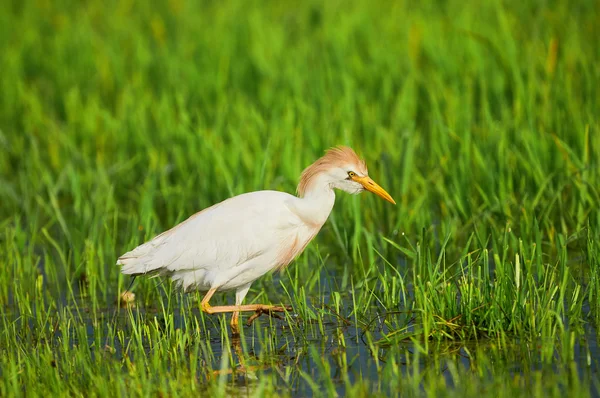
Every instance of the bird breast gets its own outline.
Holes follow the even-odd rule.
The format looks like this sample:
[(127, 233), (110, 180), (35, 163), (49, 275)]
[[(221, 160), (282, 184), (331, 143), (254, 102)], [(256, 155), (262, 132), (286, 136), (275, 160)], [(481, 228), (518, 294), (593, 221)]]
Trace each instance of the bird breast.
[(308, 230), (303, 234), (299, 233), (294, 235), (293, 238), (283, 244), (280, 252), (276, 259), (276, 266), (275, 270), (282, 271), (298, 256), (303, 252), (306, 247), (319, 231), (320, 229), (320, 225), (318, 226), (310, 226), (306, 228)]

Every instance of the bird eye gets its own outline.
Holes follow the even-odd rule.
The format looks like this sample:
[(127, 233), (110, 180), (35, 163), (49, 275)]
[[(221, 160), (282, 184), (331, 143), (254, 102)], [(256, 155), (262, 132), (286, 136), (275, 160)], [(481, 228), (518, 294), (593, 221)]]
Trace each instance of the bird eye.
[(349, 180), (356, 176), (356, 173), (352, 171), (349, 171), (348, 173), (348, 177), (347, 179)]

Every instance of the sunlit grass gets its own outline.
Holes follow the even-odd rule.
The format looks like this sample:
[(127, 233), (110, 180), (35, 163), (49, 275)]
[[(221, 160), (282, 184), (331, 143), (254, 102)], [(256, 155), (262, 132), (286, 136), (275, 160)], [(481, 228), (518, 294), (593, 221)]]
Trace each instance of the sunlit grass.
[[(189, 2), (176, 0), (162, 3), (27, 1), (0, 4), (0, 376), (0, 396), (123, 395), (276, 395), (585, 396), (599, 393), (597, 331), (600, 326), (600, 125), (598, 12), (596, 2), (429, 2)], [(200, 294), (183, 295), (166, 280), (137, 278), (135, 307), (120, 308), (118, 295), (130, 285), (115, 264), (117, 256), (217, 201), (249, 190), (272, 189), (293, 192), (300, 172), (330, 146), (349, 144), (366, 158), (371, 176), (398, 200), (395, 207), (373, 196), (339, 196), (330, 220), (304, 254), (284, 271), (256, 281), (246, 301), (292, 304), (294, 310), (281, 320), (263, 317), (243, 330), (240, 342), (231, 341), (225, 316), (206, 316), (199, 311)], [(232, 294), (215, 296), (215, 302), (232, 302)]]

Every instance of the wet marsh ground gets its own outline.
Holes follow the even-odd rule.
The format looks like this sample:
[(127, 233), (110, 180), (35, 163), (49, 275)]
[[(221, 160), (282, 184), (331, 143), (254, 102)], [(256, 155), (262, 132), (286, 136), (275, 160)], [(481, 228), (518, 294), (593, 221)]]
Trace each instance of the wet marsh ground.
[[(0, 396), (270, 396), (599, 396), (600, 258), (600, 95), (599, 10), (596, 2), (369, 2), (190, 2), (175, 0), (160, 3), (30, 1), (1, 3), (0, 15)], [(130, 286), (115, 264), (117, 256), (209, 205), (236, 194), (259, 189), (294, 191), (300, 172), (330, 145), (350, 144), (367, 160), (371, 176), (396, 198), (397, 207), (367, 194), (353, 197), (339, 193), (332, 216), (307, 251), (282, 273), (265, 276), (254, 284), (245, 302), (291, 304), (294, 309), (280, 320), (263, 316), (232, 340), (226, 316), (206, 316), (199, 311), (201, 294), (181, 294), (167, 280), (137, 278), (133, 287), (134, 305), (121, 307), (118, 295)], [(217, 294), (213, 304), (232, 303), (234, 294)]]

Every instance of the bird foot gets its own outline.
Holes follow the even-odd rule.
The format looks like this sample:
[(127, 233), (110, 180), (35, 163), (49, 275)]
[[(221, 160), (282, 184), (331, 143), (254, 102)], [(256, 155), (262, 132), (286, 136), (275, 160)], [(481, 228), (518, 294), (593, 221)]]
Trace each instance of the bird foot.
[(277, 313), (279, 312), (292, 311), (293, 308), (290, 306), (266, 306), (257, 309), (253, 315), (247, 320), (246, 325), (250, 326), (254, 320), (264, 314), (268, 314), (270, 316), (279, 319), (283, 319), (283, 317)]
[(208, 302), (202, 302), (200, 308), (204, 313), (212, 314), (212, 309)]

